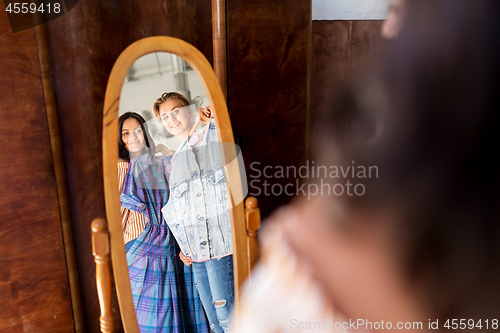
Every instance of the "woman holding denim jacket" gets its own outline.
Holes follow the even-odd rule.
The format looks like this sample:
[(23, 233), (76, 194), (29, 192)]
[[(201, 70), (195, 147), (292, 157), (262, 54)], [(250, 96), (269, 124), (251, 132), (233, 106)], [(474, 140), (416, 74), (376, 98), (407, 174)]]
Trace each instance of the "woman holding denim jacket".
[[(229, 203), (215, 122), (211, 116), (210, 106), (200, 110), (195, 123), (200, 122), (206, 124), (204, 128), (190, 136), (190, 132), (193, 127), (193, 116), (188, 100), (178, 93), (172, 92), (163, 94), (153, 105), (153, 111), (168, 132), (183, 140), (171, 160), (172, 168), (169, 181), (171, 193), (169, 201), (162, 210), (168, 224), (181, 248), (180, 258), (187, 266), (192, 265), (196, 284), (212, 330), (216, 333), (227, 331), (230, 327), (230, 315), (234, 302), (234, 288), (231, 227), (229, 213)], [(166, 147), (159, 147), (166, 154), (171, 153)]]
[(124, 158), (128, 158), (130, 163), (125, 176), (122, 193), (120, 197), (122, 208), (144, 216), (146, 221), (140, 234), (132, 241), (128, 243), (126, 255), (133, 299), (140, 332), (185, 333), (191, 332), (195, 333), (208, 332), (207, 323), (198, 294), (194, 285), (192, 269), (183, 265), (177, 258), (178, 246), (161, 213), (161, 208), (168, 201), (169, 195), (168, 183), (165, 175), (170, 163), (170, 157), (154, 156), (154, 143), (149, 135), (146, 122), (139, 114), (128, 112), (119, 118), (119, 150)]

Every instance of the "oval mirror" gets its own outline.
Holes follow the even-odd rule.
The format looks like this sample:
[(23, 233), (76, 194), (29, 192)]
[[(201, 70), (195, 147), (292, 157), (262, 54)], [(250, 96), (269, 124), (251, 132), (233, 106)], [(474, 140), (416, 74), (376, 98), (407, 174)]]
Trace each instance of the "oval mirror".
[(229, 314), (238, 304), (239, 288), (249, 272), (249, 260), (243, 201), (246, 192), (246, 182), (240, 150), (235, 146), (226, 104), (220, 86), (208, 61), (195, 47), (181, 40), (169, 37), (151, 37), (135, 42), (122, 52), (112, 69), (105, 95), (103, 126), (103, 163), (106, 207), (114, 277), (123, 326), (126, 332), (138, 332), (159, 328), (183, 327), (180, 331), (206, 332), (209, 323), (213, 331), (218, 332), (228, 325)]

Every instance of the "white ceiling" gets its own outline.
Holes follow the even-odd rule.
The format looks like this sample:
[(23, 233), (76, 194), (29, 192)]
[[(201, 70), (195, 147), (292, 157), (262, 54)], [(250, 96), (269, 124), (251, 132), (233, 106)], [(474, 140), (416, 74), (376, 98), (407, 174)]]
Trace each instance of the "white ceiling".
[(312, 0), (312, 20), (376, 20), (385, 19), (387, 12), (389, 0)]

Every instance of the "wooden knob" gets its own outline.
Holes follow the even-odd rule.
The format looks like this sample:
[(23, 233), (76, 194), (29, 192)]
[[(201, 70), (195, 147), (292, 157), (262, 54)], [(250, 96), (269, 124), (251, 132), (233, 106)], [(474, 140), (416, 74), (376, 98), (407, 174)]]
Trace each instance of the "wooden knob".
[(91, 230), (94, 232), (100, 232), (107, 229), (107, 223), (105, 219), (101, 218), (97, 218), (93, 220), (91, 224)]
[(257, 208), (258, 204), (258, 201), (256, 197), (250, 196), (245, 201), (245, 207), (248, 209), (253, 209)]

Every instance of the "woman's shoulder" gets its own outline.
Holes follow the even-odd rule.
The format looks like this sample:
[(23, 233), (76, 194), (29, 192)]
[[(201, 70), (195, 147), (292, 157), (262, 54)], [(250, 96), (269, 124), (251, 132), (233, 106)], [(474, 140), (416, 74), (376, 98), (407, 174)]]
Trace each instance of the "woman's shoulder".
[(128, 172), (127, 171), (129, 167), (129, 161), (124, 160), (120, 159), (119, 159), (117, 163), (119, 174), (122, 173)]
[(143, 154), (143, 155), (138, 156), (131, 159), (130, 161), (130, 165), (139, 164), (137, 163), (142, 163), (146, 162), (151, 159), (151, 155), (147, 154)]

